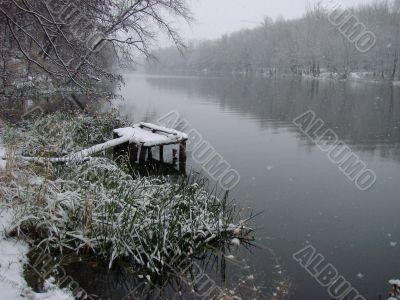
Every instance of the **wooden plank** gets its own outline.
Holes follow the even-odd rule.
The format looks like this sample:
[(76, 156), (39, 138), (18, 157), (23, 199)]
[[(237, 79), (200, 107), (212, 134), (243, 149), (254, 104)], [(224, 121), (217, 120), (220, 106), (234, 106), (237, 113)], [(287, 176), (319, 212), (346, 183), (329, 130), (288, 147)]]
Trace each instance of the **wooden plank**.
[[(171, 132), (167, 132), (168, 128), (166, 128), (159, 133), (156, 125), (146, 123), (143, 125), (139, 124), (132, 127), (120, 128), (114, 130), (120, 137), (125, 136), (129, 137), (131, 143), (142, 144), (148, 147), (153, 147), (163, 145), (168, 145), (177, 144), (183, 141), (187, 141), (188, 138), (186, 134), (176, 131), (171, 129)], [(156, 129), (151, 129), (153, 125)], [(171, 133), (172, 131), (177, 134)], [(161, 127), (163, 129), (165, 128)]]
[(161, 128), (161, 126), (159, 126), (149, 123), (143, 123), (143, 122), (139, 124), (140, 128), (146, 128), (150, 129), (154, 132), (160, 132), (168, 134), (177, 135), (179, 135), (179, 132), (175, 131), (177, 130), (165, 128)]

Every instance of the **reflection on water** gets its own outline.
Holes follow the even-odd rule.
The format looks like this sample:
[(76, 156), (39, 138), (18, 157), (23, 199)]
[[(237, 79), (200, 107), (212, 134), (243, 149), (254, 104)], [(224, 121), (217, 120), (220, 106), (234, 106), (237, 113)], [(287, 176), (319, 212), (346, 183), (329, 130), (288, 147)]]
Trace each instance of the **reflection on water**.
[(269, 127), (277, 128), (291, 125), (293, 119), (305, 112), (305, 108), (314, 110), (317, 116), (326, 122), (326, 127), (332, 128), (345, 141), (360, 150), (373, 151), (377, 150), (381, 155), (399, 159), (400, 154), (392, 145), (400, 142), (400, 88), (388, 84), (374, 83), (369, 84), (353, 82), (335, 82), (307, 81), (299, 79), (284, 79), (268, 80), (257, 78), (226, 79), (222, 78), (205, 79), (181, 78), (150, 77), (146, 80), (151, 86), (171, 91), (180, 90), (192, 98), (200, 97), (216, 104), (221, 108), (225, 108), (237, 112), (241, 116), (254, 119), (261, 128)]
[[(125, 77), (126, 85), (123, 91), (126, 101), (118, 103), (121, 114), (135, 122), (144, 120), (152, 122), (172, 110), (176, 110), (191, 123), (189, 127), (197, 129), (203, 136), (241, 175), (241, 183), (232, 193), (238, 205), (265, 212), (257, 220), (259, 245), (273, 249), (280, 258), (280, 270), (290, 276), (295, 285), (291, 299), (328, 299), (326, 289), (322, 288), (293, 260), (292, 255), (309, 242), (347, 279), (368, 299), (376, 299), (387, 292), (387, 280), (399, 277), (400, 223), (398, 219), (400, 187), (398, 183), (400, 172), (400, 88), (380, 83), (368, 83), (321, 81), (293, 79), (166, 77), (130, 75)], [(375, 187), (367, 192), (361, 192), (328, 160), (326, 156), (292, 125), (292, 119), (311, 109), (334, 130), (370, 168), (377, 173), (378, 179)], [(245, 256), (256, 279), (261, 284), (270, 283), (275, 265), (267, 256), (257, 252)], [(201, 170), (189, 153), (189, 168)]]
[[(54, 256), (48, 255), (41, 251), (33, 250), (28, 254), (29, 264), (25, 266), (24, 274), (29, 286), (39, 293), (45, 290), (45, 279), (51, 276), (55, 278), (55, 282), (62, 288), (70, 287), (74, 292), (76, 299), (85, 299), (88, 294), (92, 299), (125, 300), (188, 299), (207, 299), (218, 296), (221, 291), (225, 293), (234, 299), (284, 299), (290, 289), (290, 282), (283, 274), (273, 253), (268, 249), (261, 249), (248, 244), (234, 250), (232, 245), (225, 244), (223, 245), (215, 245), (202, 254), (196, 256), (190, 261), (177, 261), (179, 267), (172, 271), (167, 271), (164, 275), (144, 276), (131, 260), (117, 261), (111, 269), (105, 261), (97, 261), (96, 257), (90, 256), (70, 254)], [(261, 254), (268, 262), (271, 270), (264, 270), (265, 274), (271, 274), (263, 284), (256, 278), (251, 267), (247, 263), (246, 256), (248, 251)], [(209, 294), (210, 297), (201, 296)], [(275, 293), (279, 298), (273, 297)], [(230, 254), (235, 252), (235, 256)]]

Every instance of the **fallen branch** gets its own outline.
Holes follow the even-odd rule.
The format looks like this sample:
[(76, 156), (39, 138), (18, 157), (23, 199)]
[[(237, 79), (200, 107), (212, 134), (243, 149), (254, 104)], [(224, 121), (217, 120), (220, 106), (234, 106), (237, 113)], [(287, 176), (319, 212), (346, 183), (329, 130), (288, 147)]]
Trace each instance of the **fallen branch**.
[(70, 162), (77, 163), (86, 161), (90, 160), (90, 156), (97, 153), (114, 147), (125, 143), (129, 142), (129, 138), (125, 136), (119, 138), (111, 140), (105, 143), (99, 144), (89, 148), (80, 151), (61, 158), (55, 158), (33, 157), (19, 157), (22, 159), (29, 162), (33, 162), (41, 164), (50, 163), (65, 163)]

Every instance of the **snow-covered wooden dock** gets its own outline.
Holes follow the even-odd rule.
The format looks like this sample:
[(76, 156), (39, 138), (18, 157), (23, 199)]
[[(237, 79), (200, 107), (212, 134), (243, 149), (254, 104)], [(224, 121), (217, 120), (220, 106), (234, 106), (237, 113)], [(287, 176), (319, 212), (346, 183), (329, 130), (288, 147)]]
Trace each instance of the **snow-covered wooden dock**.
[[(159, 159), (162, 163), (164, 160), (164, 147), (168, 145), (179, 145), (179, 162), (181, 166), (186, 164), (186, 143), (189, 137), (185, 133), (172, 129), (149, 123), (142, 122), (131, 127), (121, 128), (114, 130), (114, 138), (121, 141), (121, 143), (115, 147), (115, 152), (118, 153), (122, 151), (126, 151), (131, 162), (135, 164), (138, 160), (139, 164), (143, 164), (147, 161), (153, 160), (153, 153), (152, 151), (154, 147), (158, 147), (159, 153)], [(176, 154), (177, 150), (173, 148), (173, 158), (177, 159)]]
[[(149, 123), (142, 123), (130, 127), (114, 129), (114, 139), (68, 155), (64, 157), (56, 158), (28, 157), (22, 157), (24, 160), (37, 163), (58, 163), (81, 162), (89, 160), (91, 156), (99, 152), (114, 148), (114, 153), (117, 158), (122, 155), (127, 155), (131, 163), (137, 163), (142, 164), (153, 160), (153, 148), (158, 146), (159, 152), (159, 161), (164, 163), (164, 147), (168, 145), (179, 145), (179, 170), (183, 172), (186, 170), (186, 144), (188, 137), (186, 133)], [(174, 167), (178, 161), (177, 153), (178, 149), (172, 149), (173, 165)]]

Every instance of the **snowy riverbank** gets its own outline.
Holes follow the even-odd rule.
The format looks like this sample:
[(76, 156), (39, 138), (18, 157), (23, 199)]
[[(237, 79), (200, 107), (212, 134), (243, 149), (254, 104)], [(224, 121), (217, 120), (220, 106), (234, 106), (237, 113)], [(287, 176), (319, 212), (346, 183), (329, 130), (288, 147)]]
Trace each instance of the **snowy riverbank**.
[(11, 225), (13, 212), (11, 208), (2, 204), (0, 210), (0, 283), (1, 299), (14, 300), (26, 299), (33, 300), (70, 300), (74, 299), (69, 291), (60, 289), (55, 285), (52, 284), (52, 280), (49, 278), (46, 283), (46, 292), (42, 293), (35, 293), (27, 284), (23, 276), (24, 266), (27, 262), (27, 254), (29, 250), (29, 246), (23, 241), (12, 238), (7, 238), (6, 234)]
[[(14, 149), (13, 154), (5, 153), (9, 163), (0, 178), (0, 223), (1, 289), (9, 292), (7, 299), (70, 299), (81, 294), (79, 289), (72, 291), (72, 285), (63, 285), (65, 277), (59, 278), (58, 269), (64, 267), (57, 259), (72, 253), (78, 261), (82, 255), (91, 255), (110, 269), (119, 262), (134, 266), (135, 273), (129, 273), (135, 280), (147, 283), (162, 282), (162, 286), (174, 277), (176, 264), (175, 255), (182, 255), (189, 260), (194, 255), (207, 251), (209, 245), (224, 243), (238, 245), (243, 241), (252, 240), (251, 231), (246, 225), (253, 218), (244, 212), (244, 221), (238, 221), (241, 214), (236, 212), (236, 207), (230, 205), (226, 197), (220, 198), (208, 192), (206, 183), (202, 178), (183, 177), (178, 180), (163, 176), (131, 176), (128, 164), (121, 154), (119, 164), (114, 161), (116, 157), (107, 152), (76, 164), (52, 164), (44, 158), (53, 157), (64, 157), (68, 153), (76, 153), (84, 148), (112, 140), (112, 129), (121, 127), (123, 121), (112, 115), (87, 116), (78, 114), (57, 113), (21, 123), (18, 127), (10, 128), (4, 135), (8, 147)], [(27, 255), (30, 249), (24, 241), (28, 241), (34, 255), (43, 253), (51, 257), (50, 261), (55, 261), (54, 266), (41, 263), (38, 271), (37, 263), (28, 264)], [(58, 289), (53, 282), (63, 286), (71, 286), (71, 292)], [(45, 291), (39, 294), (32, 291), (32, 280), (38, 283), (34, 291)], [(97, 294), (95, 290), (82, 291), (87, 295)], [(40, 159), (28, 162), (27, 155)], [(40, 256), (36, 261), (44, 261)], [(32, 279), (27, 273), (33, 273)]]
[[(371, 72), (350, 72), (346, 77), (342, 74), (329, 72), (321, 72), (318, 76), (314, 76), (306, 74), (302, 74), (301, 77), (306, 79), (321, 80), (329, 80), (342, 81), (357, 82), (374, 83), (378, 83), (391, 82), (378, 77), (377, 77)], [(392, 81), (392, 84), (396, 86), (400, 85), (400, 81)]]
[[(1, 299), (14, 300), (24, 299), (35, 300), (47, 299), (48, 300), (66, 300), (73, 299), (72, 295), (68, 291), (60, 290), (48, 280), (47, 286), (47, 292), (43, 293), (34, 293), (31, 288), (29, 288), (23, 276), (24, 265), (27, 263), (27, 254), (29, 250), (28, 244), (20, 240), (12, 238), (7, 238), (7, 233), (12, 224), (13, 214), (13, 208), (0, 201), (0, 283)], [(0, 179), (3, 175), (2, 173), (6, 166), (6, 160), (3, 159), (6, 153), (4, 145), (0, 135)]]

